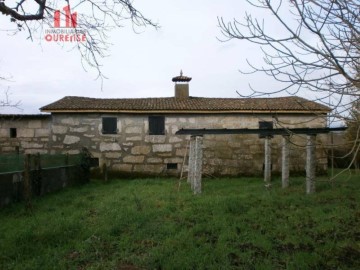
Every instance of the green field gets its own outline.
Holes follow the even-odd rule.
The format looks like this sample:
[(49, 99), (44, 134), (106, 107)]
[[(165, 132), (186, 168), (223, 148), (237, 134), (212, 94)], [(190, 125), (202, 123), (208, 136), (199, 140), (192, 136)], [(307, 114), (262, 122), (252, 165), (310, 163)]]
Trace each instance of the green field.
[(262, 180), (257, 178), (203, 180), (203, 193), (199, 196), (192, 195), (189, 187), (184, 181), (178, 191), (178, 179), (113, 180), (106, 183), (94, 181), (82, 187), (72, 188), (34, 200), (32, 212), (26, 211), (23, 203), (14, 204), (0, 211), (0, 269), (185, 269), (360, 269), (360, 177), (344, 175), (333, 183), (323, 180), (317, 183), (317, 194), (305, 195), (304, 178), (291, 178), (292, 186), (286, 190), (281, 189), (279, 180), (275, 180), (271, 190), (264, 189)]

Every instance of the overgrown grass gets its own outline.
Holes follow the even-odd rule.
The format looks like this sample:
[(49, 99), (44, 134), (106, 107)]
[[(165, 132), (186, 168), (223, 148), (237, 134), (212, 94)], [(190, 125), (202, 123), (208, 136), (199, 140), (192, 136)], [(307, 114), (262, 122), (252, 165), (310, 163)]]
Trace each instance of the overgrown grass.
[(357, 176), (344, 177), (333, 184), (322, 182), (317, 183), (317, 194), (305, 195), (304, 178), (292, 178), (290, 189), (282, 190), (278, 179), (271, 190), (265, 190), (261, 179), (220, 179), (203, 181), (203, 194), (196, 196), (192, 195), (187, 184), (183, 182), (179, 192), (177, 179), (116, 180), (106, 183), (94, 181), (83, 187), (69, 189), (35, 200), (33, 212), (29, 214), (21, 203), (0, 210), (0, 269), (224, 269), (359, 269), (360, 263), (360, 181)]

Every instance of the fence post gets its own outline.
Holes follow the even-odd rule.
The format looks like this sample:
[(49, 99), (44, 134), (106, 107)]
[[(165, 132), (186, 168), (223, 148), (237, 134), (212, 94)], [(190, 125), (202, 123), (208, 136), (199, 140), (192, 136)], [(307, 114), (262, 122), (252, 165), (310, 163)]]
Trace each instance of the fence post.
[(31, 158), (30, 154), (26, 154), (24, 160), (24, 196), (26, 207), (29, 211), (30, 210), (32, 209), (31, 196), (32, 189), (31, 185), (30, 172), (30, 162)]
[(38, 196), (42, 195), (41, 194), (41, 158), (40, 153), (37, 153), (34, 157), (34, 164), (35, 168), (34, 175), (34, 183), (35, 194)]
[(81, 161), (82, 173), (81, 182), (89, 182), (90, 178), (90, 171), (91, 163), (90, 165), (92, 155), (86, 147), (83, 147), (81, 151)]

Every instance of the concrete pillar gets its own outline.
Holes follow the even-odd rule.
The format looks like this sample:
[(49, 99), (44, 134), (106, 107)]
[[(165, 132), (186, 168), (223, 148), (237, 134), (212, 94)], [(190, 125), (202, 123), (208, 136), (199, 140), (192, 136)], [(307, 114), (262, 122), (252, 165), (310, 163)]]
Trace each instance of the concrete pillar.
[(310, 194), (315, 192), (315, 180), (316, 160), (315, 154), (316, 146), (315, 147), (316, 139), (316, 135), (308, 135), (307, 138), (307, 143), (306, 150), (307, 154), (306, 161), (306, 194)]
[(190, 141), (189, 159), (188, 172), (188, 181), (191, 185), (191, 189), (193, 190), (194, 194), (198, 194), (201, 193), (201, 189), (202, 167), (202, 160), (203, 152), (202, 150), (203, 140), (202, 136), (191, 136)]
[(196, 136), (195, 141), (195, 151), (194, 164), (194, 168), (193, 189), (194, 194), (200, 194), (201, 192), (202, 169), (202, 165), (203, 159), (202, 160), (203, 154), (203, 138), (200, 136)]
[(282, 138), (282, 188), (287, 188), (289, 185), (289, 137), (288, 135), (284, 135)]
[(266, 136), (265, 139), (265, 149), (264, 168), (264, 181), (266, 186), (271, 186), (271, 136)]
[(193, 136), (190, 137), (189, 149), (189, 153), (188, 170), (188, 175), (187, 182), (191, 184), (191, 188), (193, 189), (192, 184), (193, 186), (194, 168), (194, 159), (195, 153), (194, 155), (195, 147), (195, 137)]

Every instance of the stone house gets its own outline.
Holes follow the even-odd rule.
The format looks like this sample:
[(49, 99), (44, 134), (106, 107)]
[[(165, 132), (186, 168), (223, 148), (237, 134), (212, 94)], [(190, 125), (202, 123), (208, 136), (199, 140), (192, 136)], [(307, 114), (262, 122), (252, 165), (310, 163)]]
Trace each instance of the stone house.
[(24, 152), (32, 154), (33, 153), (48, 153), (48, 145), (51, 128), (51, 114), (36, 114), (34, 115), (0, 115), (0, 153), (5, 153)]
[[(189, 137), (174, 134), (181, 128), (258, 128), (261, 124), (271, 125), (275, 128), (280, 127), (294, 128), (299, 127), (326, 127), (328, 107), (299, 97), (259, 98), (215, 98), (195, 97), (189, 96), (189, 83), (191, 78), (182, 75), (172, 78), (175, 83), (175, 95), (171, 98), (104, 99), (68, 96), (41, 108), (42, 112), (51, 113), (48, 135), (46, 143), (50, 153), (61, 152), (78, 153), (82, 147), (87, 147), (94, 157), (98, 158), (101, 167), (104, 163), (111, 170), (123, 173), (137, 173), (153, 175), (172, 174), (179, 174), (186, 161)], [(204, 150), (203, 170), (206, 175), (262, 175), (264, 155), (264, 140), (257, 135), (205, 135), (203, 140)], [(295, 135), (291, 138), (290, 170), (302, 172), (305, 166), (305, 136)], [(281, 138), (274, 137), (272, 141), (272, 170), (277, 173), (281, 167)], [(321, 145), (326, 142), (326, 137), (321, 135), (317, 137), (317, 170), (327, 170), (326, 153)]]

